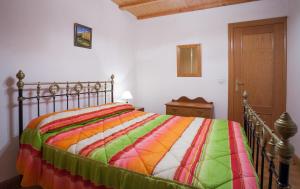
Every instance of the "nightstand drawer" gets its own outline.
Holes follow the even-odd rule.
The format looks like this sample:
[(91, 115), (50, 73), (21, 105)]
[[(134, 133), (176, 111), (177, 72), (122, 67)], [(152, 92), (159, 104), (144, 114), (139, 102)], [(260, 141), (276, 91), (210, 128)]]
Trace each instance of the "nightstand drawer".
[(172, 115), (186, 116), (190, 115), (189, 114), (185, 108), (177, 107), (171, 107), (167, 106), (167, 114)]
[(212, 118), (212, 113), (210, 109), (194, 109), (196, 110), (192, 110), (191, 113), (192, 116), (199, 117)]
[(144, 107), (135, 107), (135, 110), (140, 111), (144, 111)]
[(175, 107), (167, 106), (167, 108), (166, 113), (170, 115), (186, 116), (189, 117), (202, 117), (211, 118), (211, 110), (209, 109), (204, 109), (181, 107)]

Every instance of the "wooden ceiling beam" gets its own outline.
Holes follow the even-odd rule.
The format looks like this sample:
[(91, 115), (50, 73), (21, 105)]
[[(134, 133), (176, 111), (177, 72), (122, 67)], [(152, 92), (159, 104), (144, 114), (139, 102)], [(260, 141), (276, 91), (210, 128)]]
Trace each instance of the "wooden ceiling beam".
[(124, 4), (119, 6), (119, 8), (123, 10), (127, 10), (133, 8), (141, 6), (143, 6), (154, 3), (159, 1), (161, 0), (139, 0), (141, 1), (130, 3)]
[(198, 10), (207, 9), (211, 8), (224, 6), (236, 4), (249, 2), (254, 1), (259, 1), (257, 0), (222, 0), (215, 3), (211, 3), (201, 4), (193, 6), (181, 8), (170, 10), (163, 11), (149, 14), (141, 15), (137, 16), (137, 19), (144, 19), (161, 16), (169, 15), (179, 13), (194, 11)]

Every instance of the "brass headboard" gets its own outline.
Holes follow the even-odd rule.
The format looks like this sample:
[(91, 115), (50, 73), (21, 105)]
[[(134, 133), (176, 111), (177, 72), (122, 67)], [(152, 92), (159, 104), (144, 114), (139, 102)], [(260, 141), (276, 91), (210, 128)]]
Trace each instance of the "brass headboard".
[[(268, 187), (268, 189), (272, 189), (273, 183), (274, 178), (275, 180), (275, 184), (278, 189), (287, 189), (291, 188), (289, 182), (290, 162), (294, 155), (294, 147), (290, 142), (290, 138), (294, 136), (297, 132), (297, 127), (287, 112), (282, 113), (282, 114), (274, 124), (275, 128), (275, 131), (270, 128), (261, 118), (254, 110), (248, 102), (248, 95), (245, 90), (243, 95), (244, 117), (244, 129), (252, 152), (253, 164), (254, 162), (256, 173), (260, 172), (260, 188)], [(268, 170), (269, 175), (266, 175), (268, 179), (266, 183), (264, 182), (265, 166), (265, 161), (267, 162)], [(278, 161), (275, 161), (275, 157), (279, 157)]]
[[(37, 104), (37, 116), (40, 116), (40, 105), (41, 99), (46, 98), (52, 98), (53, 108), (53, 112), (57, 111), (56, 110), (56, 97), (59, 97), (66, 101), (66, 106), (64, 109), (69, 110), (69, 105), (70, 97), (75, 96), (77, 99), (77, 107), (80, 108), (80, 103), (82, 95), (87, 95), (87, 99), (88, 103), (87, 107), (91, 107), (91, 96), (92, 94), (96, 95), (96, 104), (99, 105), (99, 95), (104, 93), (104, 103), (107, 103), (107, 96), (110, 96), (110, 102), (114, 102), (114, 75), (111, 75), (110, 80), (106, 81), (98, 81), (76, 82), (34, 82), (28, 83), (24, 82), (25, 74), (20, 70), (16, 75), (18, 80), (17, 84), (18, 90), (18, 95), (19, 117), (19, 138), (23, 131), (23, 102), (27, 100), (32, 100), (32, 99), (36, 100)], [(36, 94), (32, 96), (24, 96), (23, 93), (26, 87), (30, 89), (34, 89), (36, 92)], [(40, 93), (45, 89), (48, 93), (44, 94)]]

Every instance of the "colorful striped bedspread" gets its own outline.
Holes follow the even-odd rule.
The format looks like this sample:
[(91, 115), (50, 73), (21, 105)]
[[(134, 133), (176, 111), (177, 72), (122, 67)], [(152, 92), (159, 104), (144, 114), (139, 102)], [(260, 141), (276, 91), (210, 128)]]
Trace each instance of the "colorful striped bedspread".
[(21, 140), (21, 144), (17, 162), (17, 170), (23, 175), (22, 186), (40, 185), (47, 189), (111, 188), (118, 189), (185, 189), (189, 188), (208, 189), (226, 189), (230, 188), (237, 189), (253, 189), (258, 188), (258, 182), (256, 174), (253, 168), (249, 148), (242, 128), (238, 123), (226, 120), (174, 116), (143, 112), (134, 110), (133, 106), (128, 104), (115, 103), (100, 106), (48, 114), (32, 120), (24, 131)]

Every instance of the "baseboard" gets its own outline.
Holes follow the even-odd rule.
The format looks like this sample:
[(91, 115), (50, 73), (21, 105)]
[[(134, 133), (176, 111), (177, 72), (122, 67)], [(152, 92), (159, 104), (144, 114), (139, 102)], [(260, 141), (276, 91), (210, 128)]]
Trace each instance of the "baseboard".
[(21, 176), (16, 176), (12, 178), (4, 181), (0, 183), (0, 189), (19, 189), (20, 187)]
[[(20, 185), (21, 180), (21, 176), (19, 175), (20, 176), (16, 176), (10, 179), (4, 181), (0, 183), (0, 189), (23, 189)], [(26, 187), (26, 189), (42, 189), (42, 188), (38, 186), (35, 186), (31, 187)]]

